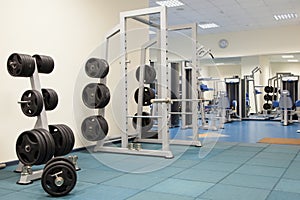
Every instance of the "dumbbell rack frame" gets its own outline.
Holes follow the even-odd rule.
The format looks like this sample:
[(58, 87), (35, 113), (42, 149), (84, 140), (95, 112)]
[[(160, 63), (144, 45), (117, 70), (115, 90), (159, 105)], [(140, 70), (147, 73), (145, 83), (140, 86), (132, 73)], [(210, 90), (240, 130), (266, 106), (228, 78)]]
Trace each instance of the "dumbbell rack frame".
[[(44, 170), (40, 170), (34, 171), (32, 170), (31, 166), (27, 166), (25, 165), (21, 162), (20, 161), (15, 171), (15, 172), (19, 172), (21, 173), (20, 180), (16, 183), (24, 185), (32, 183), (33, 180), (36, 180), (41, 178), (43, 171)], [(41, 128), (45, 129), (45, 130), (49, 131), (48, 125), (48, 121), (44, 105), (43, 108), (39, 116), (37, 116), (37, 120), (34, 126), (34, 129)], [(36, 90), (42, 94), (40, 81), (38, 71), (36, 68), (33, 74), (30, 78), (31, 88), (34, 90)], [(37, 66), (36, 60), (34, 58), (35, 66)]]
[[(30, 184), (35, 180), (37, 180), (41, 178), (42, 177), (43, 169), (42, 169), (35, 171), (32, 170), (32, 166), (25, 165), (21, 162), (19, 161), (18, 165), (15, 171), (16, 172), (21, 173), (21, 175), (19, 181), (17, 181), (17, 184), (25, 185)], [(48, 121), (44, 105), (43, 108), (41, 112), (37, 117), (36, 124), (35, 122), (34, 129), (38, 129), (41, 128), (46, 130), (49, 131), (48, 125)], [(42, 94), (42, 90), (40, 82), (39, 74), (38, 73), (36, 60), (34, 59), (35, 64), (36, 68), (33, 74), (30, 78), (31, 88), (34, 90), (36, 90)], [(79, 170), (79, 167), (77, 165), (77, 156), (71, 156), (67, 159), (70, 159), (75, 166), (76, 170)], [(22, 102), (17, 102), (20, 103)]]

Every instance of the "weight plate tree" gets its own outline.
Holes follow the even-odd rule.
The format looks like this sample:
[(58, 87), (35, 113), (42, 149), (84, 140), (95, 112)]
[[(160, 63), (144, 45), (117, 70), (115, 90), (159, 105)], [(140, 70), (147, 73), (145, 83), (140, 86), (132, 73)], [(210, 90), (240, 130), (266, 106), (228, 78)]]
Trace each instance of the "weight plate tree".
[(44, 101), (45, 110), (48, 111), (54, 110), (57, 107), (58, 103), (58, 96), (56, 92), (52, 89), (42, 89), (43, 103)]
[(37, 68), (39, 73), (43, 73), (48, 74), (52, 72), (54, 68), (54, 61), (50, 56), (40, 55), (36, 55), (32, 56), (35, 58), (37, 64)]
[(14, 53), (10, 55), (7, 62), (7, 69), (10, 75), (16, 77), (28, 77), (32, 76), (35, 70), (35, 64), (34, 60), (30, 55)]
[(107, 75), (109, 71), (109, 65), (107, 61), (103, 59), (93, 58), (91, 58), (86, 62), (85, 67), (85, 71), (88, 76), (92, 78), (105, 78)]
[(21, 103), (20, 101), (21, 107), (21, 109), (24, 114), (29, 117), (39, 116), (43, 108), (43, 98), (39, 91), (33, 90), (28, 90), (24, 92), (21, 98)]
[(85, 105), (89, 108), (94, 108), (96, 109), (103, 108), (109, 103), (110, 99), (110, 94), (109, 90), (107, 86), (101, 83), (89, 83), (83, 90), (82, 95), (82, 99)]
[(77, 180), (77, 176), (76, 171), (74, 165), (70, 163), (67, 159), (60, 158), (60, 159), (52, 161), (50, 160), (45, 166), (41, 179), (41, 183), (44, 190), (49, 194), (54, 197), (58, 197), (67, 195), (70, 191), (72, 191), (76, 184)]
[[(142, 132), (146, 132), (150, 130), (153, 126), (154, 123), (152, 118), (142, 118)], [(133, 118), (132, 123), (134, 128), (136, 129), (137, 125), (136, 127), (137, 123), (137, 118)], [(144, 112), (143, 111), (142, 116), (150, 116), (150, 114), (146, 112)], [(137, 113), (134, 115), (137, 116)]]
[(86, 140), (87, 139), (89, 141), (96, 141), (104, 139), (107, 136), (108, 132), (108, 124), (104, 117), (103, 117), (99, 115), (97, 116), (92, 116), (88, 117), (82, 122), (81, 129), (82, 134)]
[[(144, 65), (144, 83), (147, 84), (153, 83), (156, 77), (156, 69), (155, 71), (154, 67), (148, 65)], [(139, 76), (140, 78), (140, 66), (139, 66), (136, 71), (136, 77), (137, 81), (140, 81)]]
[[(154, 99), (155, 98), (155, 94), (153, 90), (154, 89), (152, 89), (148, 87), (144, 87), (143, 98), (143, 106), (146, 106), (151, 105), (151, 99)], [(138, 100), (139, 90), (138, 88), (135, 92), (134, 97), (136, 103), (138, 103)]]

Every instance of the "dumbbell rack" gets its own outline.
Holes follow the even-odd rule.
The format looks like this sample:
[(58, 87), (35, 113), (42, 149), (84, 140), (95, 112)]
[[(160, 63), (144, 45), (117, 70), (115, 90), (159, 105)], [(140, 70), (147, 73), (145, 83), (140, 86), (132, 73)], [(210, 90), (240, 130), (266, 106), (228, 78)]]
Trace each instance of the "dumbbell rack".
[[(28, 184), (32, 183), (33, 180), (36, 180), (41, 178), (43, 171), (44, 170), (32, 171), (32, 170), (31, 166), (27, 166), (20, 162), (19, 163), (15, 171), (16, 172), (21, 172), (21, 176), (19, 181), (16, 183), (21, 184)], [(48, 125), (48, 121), (44, 105), (43, 108), (39, 116), (37, 116), (37, 120), (34, 126), (35, 130), (37, 128), (42, 128), (48, 131), (49, 131)], [(33, 74), (30, 78), (31, 88), (40, 92), (41, 94), (41, 86), (39, 77), (38, 70), (36, 69)], [(35, 66), (37, 66), (36, 60), (34, 58)], [(23, 102), (17, 102), (20, 103), (25, 103)]]
[[(32, 170), (32, 166), (25, 165), (21, 162), (19, 161), (18, 165), (15, 171), (21, 173), (20, 180), (16, 183), (23, 185), (29, 184), (33, 182), (35, 180), (37, 180), (41, 178), (43, 173), (43, 169), (35, 171)], [(41, 112), (37, 117), (37, 118), (36, 122), (34, 126), (34, 129), (39, 129), (41, 128), (46, 130), (49, 131), (48, 125), (48, 121), (46, 113), (45, 107), (44, 105)], [(30, 77), (30, 81), (32, 90), (34, 90), (39, 91), (42, 95), (42, 90), (40, 82), (39, 74), (37, 69), (35, 69), (33, 75)], [(72, 161), (72, 162), (75, 166), (76, 170), (79, 170), (77, 163), (78, 156), (70, 156), (68, 159)], [(37, 66), (37, 63), (35, 58), (34, 61), (35, 66)], [(25, 102), (19, 101), (18, 103), (20, 104), (28, 102)]]

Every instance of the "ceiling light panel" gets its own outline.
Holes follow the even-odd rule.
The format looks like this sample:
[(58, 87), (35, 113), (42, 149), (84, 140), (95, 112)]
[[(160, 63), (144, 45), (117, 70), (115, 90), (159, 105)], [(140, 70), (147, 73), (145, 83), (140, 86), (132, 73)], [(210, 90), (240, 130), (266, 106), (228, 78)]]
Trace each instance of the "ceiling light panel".
[(198, 25), (200, 28), (205, 29), (216, 28), (220, 26), (214, 23), (202, 23)]
[(290, 59), (286, 61), (290, 62), (299, 62), (299, 60), (295, 59)]
[(282, 55), (282, 58), (286, 58), (284, 59), (290, 58), (294, 58), (294, 56), (292, 55)]
[(299, 16), (295, 13), (287, 13), (285, 14), (277, 14), (273, 16), (275, 20), (279, 21), (281, 20), (285, 20), (294, 19), (298, 17)]
[(177, 0), (166, 0), (164, 1), (156, 1), (156, 4), (163, 6), (170, 7), (176, 7), (184, 5), (183, 3)]

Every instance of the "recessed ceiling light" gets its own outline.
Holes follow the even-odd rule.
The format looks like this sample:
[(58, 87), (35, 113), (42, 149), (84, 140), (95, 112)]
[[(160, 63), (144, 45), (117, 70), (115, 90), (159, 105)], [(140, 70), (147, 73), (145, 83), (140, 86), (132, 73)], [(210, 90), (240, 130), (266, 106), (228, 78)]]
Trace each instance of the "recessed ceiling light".
[(299, 62), (299, 60), (295, 59), (290, 59), (286, 61), (290, 62)]
[(225, 63), (215, 63), (215, 65), (219, 66), (220, 65), (225, 65)]
[(290, 58), (294, 58), (294, 56), (292, 55), (282, 55), (282, 58), (287, 58), (285, 59)]
[(285, 14), (276, 14), (273, 16), (275, 20), (280, 21), (281, 20), (285, 20), (297, 18), (299, 16), (295, 13), (289, 13)]
[(203, 29), (216, 28), (220, 26), (214, 23), (201, 23), (203, 24), (199, 24), (198, 26)]
[(176, 7), (184, 5), (183, 3), (177, 0), (166, 0), (164, 1), (156, 1), (156, 4), (163, 6), (170, 7)]

